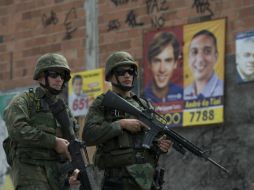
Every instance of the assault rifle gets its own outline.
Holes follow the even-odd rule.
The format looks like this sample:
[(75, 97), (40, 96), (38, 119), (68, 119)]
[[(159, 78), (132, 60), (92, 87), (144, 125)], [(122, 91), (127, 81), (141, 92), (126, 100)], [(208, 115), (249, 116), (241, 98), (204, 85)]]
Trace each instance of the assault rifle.
[(154, 115), (158, 115), (157, 113), (148, 109), (146, 110), (142, 110), (142, 111), (135, 107), (127, 101), (115, 93), (111, 91), (108, 91), (105, 95), (104, 99), (102, 104), (106, 107), (117, 109), (117, 110), (125, 112), (137, 117), (137, 119), (141, 121), (145, 124), (150, 128), (146, 133), (143, 142), (142, 146), (145, 148), (149, 149), (151, 146), (157, 134), (161, 133), (166, 135), (173, 143), (173, 147), (178, 151), (183, 154), (185, 154), (186, 150), (190, 151), (190, 152), (199, 157), (203, 158), (216, 166), (228, 174), (229, 174), (229, 171), (225, 168), (216, 162), (207, 155), (205, 151), (202, 150), (198, 147), (171, 129), (166, 125), (165, 125), (154, 116)]
[[(61, 126), (64, 138), (66, 138), (69, 142), (68, 150), (69, 150), (71, 158), (70, 162), (66, 164), (64, 170), (70, 172), (71, 172), (75, 169), (79, 169), (80, 171), (78, 175), (78, 179), (80, 182), (80, 190), (88, 190), (97, 189), (93, 178), (88, 171), (89, 170), (90, 170), (86, 164), (84, 156), (82, 151), (85, 150), (85, 143), (80, 141), (76, 139), (73, 128), (73, 123), (70, 119), (67, 113), (65, 106), (65, 104), (62, 99), (58, 99), (57, 103), (51, 100), (51, 99), (46, 97), (45, 99), (46, 101), (49, 105), (49, 107), (53, 114), (56, 119)], [(85, 156), (88, 158), (88, 155)]]

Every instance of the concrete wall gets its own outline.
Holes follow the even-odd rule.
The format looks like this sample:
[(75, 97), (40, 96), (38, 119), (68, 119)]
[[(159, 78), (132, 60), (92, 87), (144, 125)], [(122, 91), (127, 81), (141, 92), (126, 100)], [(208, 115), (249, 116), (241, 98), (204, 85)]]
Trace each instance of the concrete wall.
[(163, 156), (160, 163), (166, 170), (164, 189), (183, 190), (253, 190), (254, 186), (254, 170), (253, 166), (254, 162), (254, 142), (253, 111), (254, 103), (250, 94), (253, 84), (238, 85), (235, 78), (236, 73), (234, 55), (228, 55), (226, 61), (226, 74), (225, 109), (225, 123), (221, 126), (209, 126), (178, 129), (177, 131), (192, 142), (205, 150), (211, 151), (211, 157), (230, 171), (230, 175), (227, 175), (221, 171), (215, 166), (190, 154), (183, 156), (176, 151), (172, 151), (171, 154)]

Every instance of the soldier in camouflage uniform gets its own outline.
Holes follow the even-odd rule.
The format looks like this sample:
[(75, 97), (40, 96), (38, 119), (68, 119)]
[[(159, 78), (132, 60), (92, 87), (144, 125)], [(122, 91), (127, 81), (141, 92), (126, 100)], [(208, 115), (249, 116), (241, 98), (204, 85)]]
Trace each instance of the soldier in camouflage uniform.
[[(94, 159), (95, 165), (100, 169), (104, 170), (104, 177), (102, 185), (102, 190), (148, 190), (152, 188), (153, 178), (160, 153), (163, 152), (167, 152), (171, 145), (171, 141), (164, 138), (159, 138), (157, 142), (151, 150), (145, 150), (142, 146), (142, 140), (144, 136), (144, 131), (145, 125), (134, 117), (126, 113), (123, 113), (117, 110), (103, 107), (102, 104), (104, 93), (96, 98), (89, 110), (88, 114), (86, 118), (86, 122), (82, 136), (88, 145), (96, 145), (97, 149)], [(137, 64), (133, 58), (129, 53), (120, 51), (114, 53), (107, 59), (105, 72), (106, 80), (111, 82), (113, 91), (121, 96), (136, 107), (142, 110), (149, 108), (152, 109), (151, 104), (135, 95), (131, 90), (133, 87), (133, 82), (137, 74)]]
[[(35, 90), (31, 89), (27, 92), (22, 93), (13, 99), (4, 111), (4, 119), (6, 123), (9, 135), (10, 149), (7, 148), (7, 156), (11, 165), (12, 178), (16, 189), (21, 190), (59, 190), (70, 189), (64, 186), (64, 181), (67, 177), (59, 171), (59, 166), (66, 161), (69, 153), (67, 149), (69, 142), (61, 136), (61, 127), (57, 122), (52, 113), (45, 99), (45, 97), (57, 102), (60, 93), (70, 78), (70, 69), (66, 60), (61, 54), (50, 53), (42, 56), (38, 59), (34, 74), (33, 79), (38, 81), (39, 85)], [(70, 112), (68, 107), (66, 106), (67, 111), (75, 126), (77, 126), (75, 121)]]

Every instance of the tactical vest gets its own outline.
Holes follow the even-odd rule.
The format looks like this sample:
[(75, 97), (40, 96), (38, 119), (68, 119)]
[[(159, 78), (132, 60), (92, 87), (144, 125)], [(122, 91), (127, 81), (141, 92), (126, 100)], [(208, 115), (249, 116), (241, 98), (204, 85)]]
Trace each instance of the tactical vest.
[[(95, 164), (101, 169), (111, 168), (122, 167), (129, 165), (136, 164), (150, 163), (154, 166), (157, 161), (157, 155), (153, 151), (149, 150), (145, 150), (142, 146), (142, 144), (145, 133), (144, 131), (137, 133), (133, 134), (124, 130), (123, 131), (122, 135), (113, 138), (102, 144), (97, 146), (97, 150), (95, 156)], [(100, 107), (104, 113), (105, 121), (109, 122), (113, 122), (125, 118), (136, 118), (128, 114), (115, 109), (109, 109), (102, 106)], [(132, 98), (127, 100), (136, 107), (141, 110), (145, 109), (144, 104), (147, 108), (148, 105), (143, 99), (138, 99), (144, 103), (141, 103), (136, 100)]]
[[(35, 128), (37, 128), (46, 133), (51, 134), (55, 136), (61, 136), (60, 127), (53, 116), (53, 115), (49, 109), (48, 105), (45, 101), (44, 99), (39, 99), (36, 95), (32, 90), (28, 90), (30, 91), (25, 93), (25, 97), (28, 101), (29, 102), (28, 106), (30, 118), (29, 123), (29, 125)], [(32, 143), (30, 144), (17, 144), (16, 147), (15, 156), (17, 156), (21, 161), (25, 163), (38, 165), (45, 164), (45, 162), (50, 161), (56, 161), (60, 159), (58, 154), (52, 149), (34, 147)]]

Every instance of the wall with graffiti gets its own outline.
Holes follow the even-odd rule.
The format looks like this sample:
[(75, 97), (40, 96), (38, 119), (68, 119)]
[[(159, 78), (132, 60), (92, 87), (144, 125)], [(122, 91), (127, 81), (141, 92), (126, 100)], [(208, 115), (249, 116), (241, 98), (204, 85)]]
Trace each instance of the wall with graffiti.
[[(217, 29), (225, 34), (218, 33), (214, 36), (220, 39), (218, 44), (220, 49), (217, 55), (220, 60), (220, 68), (216, 68), (215, 72), (224, 83), (223, 96), (218, 94), (219, 99), (211, 99), (217, 112), (208, 112), (211, 110), (199, 110), (202, 101), (187, 100), (185, 113), (190, 112), (187, 120), (182, 120), (186, 127), (179, 127), (174, 129), (198, 146), (207, 151), (207, 154), (230, 171), (230, 175), (226, 175), (211, 164), (188, 153), (184, 155), (180, 154), (174, 150), (167, 154), (162, 156), (159, 165), (165, 168), (164, 189), (185, 190), (251, 190), (254, 182), (254, 138), (253, 99), (251, 95), (253, 87), (253, 78), (248, 82), (237, 83), (237, 77), (238, 65), (236, 55), (236, 44), (242, 36), (252, 36), (254, 28), (254, 2), (249, 0), (132, 0), (45, 0), (35, 1), (1, 0), (0, 8), (0, 94), (13, 89), (34, 85), (32, 78), (36, 60), (41, 55), (47, 52), (58, 52), (66, 55), (73, 73), (85, 72), (87, 64), (86, 59), (86, 54), (95, 51), (98, 68), (103, 68), (107, 57), (114, 51), (121, 50), (130, 52), (138, 62), (140, 74), (136, 82), (135, 91), (142, 96), (148, 80), (144, 74), (147, 68), (145, 54), (147, 45), (151, 36), (162, 31), (173, 31), (179, 39), (182, 50), (179, 56), (180, 66), (188, 65), (184, 58), (186, 44), (185, 43), (188, 38), (187, 34), (194, 34), (190, 26), (199, 27), (206, 23), (218, 20), (225, 20), (223, 28)], [(192, 78), (188, 67), (183, 68), (177, 67), (178, 71), (182, 69), (181, 77), (174, 81), (183, 88), (189, 85)], [(96, 18), (87, 17), (87, 3), (96, 2)], [(86, 22), (93, 23), (94, 18), (98, 24), (98, 33), (87, 34)], [(203, 122), (203, 120), (219, 117), (217, 122)], [(98, 39), (97, 44), (92, 43), (92, 39)], [(86, 43), (91, 44), (90, 48), (86, 49)], [(201, 118), (203, 118), (201, 123), (194, 123)], [(251, 62), (248, 70), (253, 70)], [(178, 26), (183, 26), (184, 29), (179, 30)], [(177, 121), (178, 117), (171, 117)], [(208, 105), (206, 100), (203, 105)], [(194, 108), (196, 114), (192, 114)], [(217, 104), (221, 107), (216, 109)], [(92, 37), (97, 34), (97, 38)]]
[[(211, 99), (203, 99), (203, 101), (184, 100), (184, 105), (175, 100), (180, 106), (175, 106), (165, 103), (158, 103), (154, 98), (155, 104), (162, 107), (161, 112), (166, 108), (175, 109), (177, 114), (181, 108), (186, 107), (185, 114), (189, 114), (184, 121), (179, 120), (176, 114), (166, 114), (167, 124), (173, 125), (172, 121), (185, 123), (187, 127), (174, 129), (198, 146), (207, 151), (208, 155), (230, 171), (230, 175), (226, 175), (215, 166), (187, 152), (185, 156), (174, 150), (169, 154), (162, 156), (160, 160), (160, 165), (165, 168), (164, 184), (163, 189), (186, 190), (252, 190), (254, 181), (252, 165), (254, 156), (253, 145), (254, 141), (253, 136), (253, 102), (250, 95), (251, 84), (238, 85), (237, 80), (235, 53), (235, 41), (237, 34), (247, 31), (253, 31), (254, 27), (253, 12), (254, 3), (249, 1), (205, 0), (177, 1), (157, 0), (112, 0), (98, 4), (100, 12), (99, 25), (100, 64), (104, 65), (106, 57), (112, 52), (119, 49), (129, 51), (138, 61), (141, 73), (139, 83), (139, 91), (142, 95), (151, 76), (146, 55), (148, 44), (152, 41), (152, 36), (164, 31), (173, 32), (179, 41), (183, 51), (179, 55), (179, 64), (176, 71), (179, 75), (173, 75), (173, 82), (184, 88), (190, 85), (193, 78), (191, 74), (188, 59), (189, 55), (188, 50), (190, 46), (189, 42), (193, 35), (202, 29), (210, 27), (203, 27), (207, 23), (222, 19), (226, 22), (218, 27), (211, 27), (213, 31), (217, 30), (218, 50), (214, 57), (218, 58), (215, 72), (219, 79), (224, 83), (218, 99), (213, 99), (214, 105), (210, 105)], [(216, 122), (211, 125), (210, 119)], [(215, 109), (215, 113), (208, 108)], [(201, 127), (189, 127), (198, 125)], [(183, 30), (179, 29), (183, 26)]]

